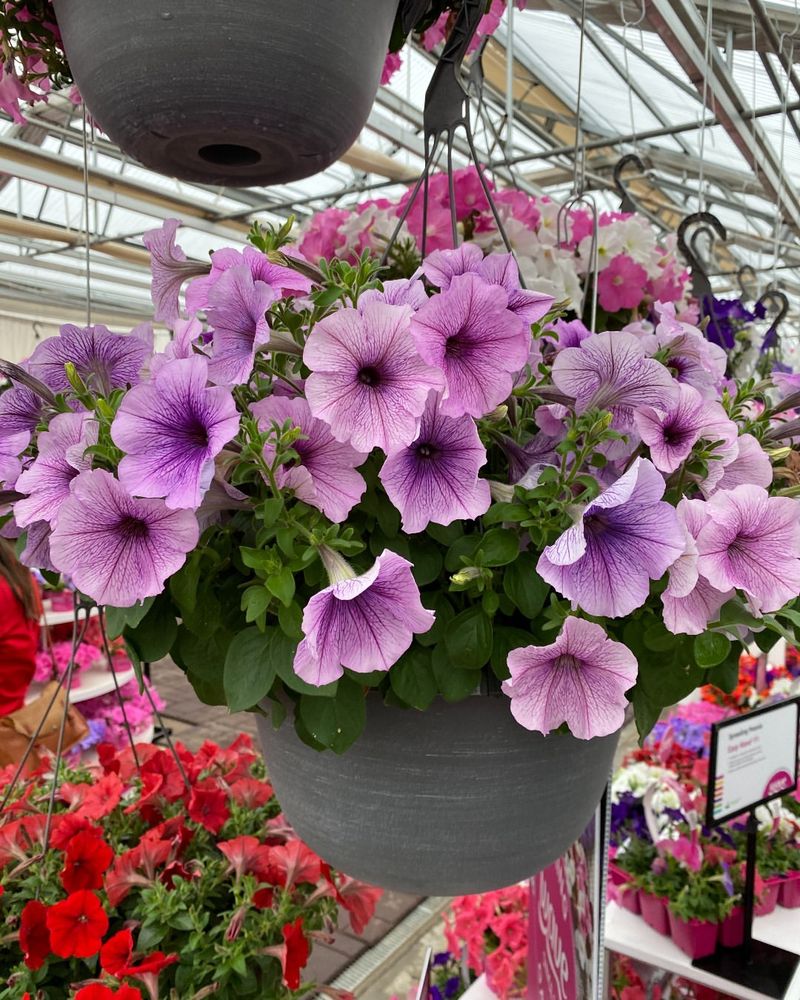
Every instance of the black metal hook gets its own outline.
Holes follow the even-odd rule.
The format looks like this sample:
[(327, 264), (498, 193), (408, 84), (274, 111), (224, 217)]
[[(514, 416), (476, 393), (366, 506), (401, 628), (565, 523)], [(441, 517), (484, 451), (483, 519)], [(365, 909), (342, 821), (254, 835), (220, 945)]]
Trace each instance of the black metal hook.
[(703, 256), (700, 251), (697, 244), (698, 239), (702, 236), (708, 237), (709, 243), (709, 247), (713, 248), (715, 233), (709, 226), (704, 225), (697, 228), (691, 236), (689, 240), (689, 245), (691, 249), (692, 253), (696, 260), (700, 261), (704, 260)]
[(785, 293), (777, 289), (767, 289), (758, 299), (755, 304), (755, 310), (760, 306), (765, 306), (771, 302), (779, 304), (779, 310), (764, 336), (760, 350), (760, 354), (764, 354), (770, 349), (778, 346), (779, 340), (778, 329), (781, 323), (788, 313), (790, 308), (790, 303)]
[(621, 199), (619, 210), (623, 212), (637, 212), (637, 206), (622, 179), (622, 172), (629, 165), (635, 165), (640, 172), (644, 172), (646, 169), (645, 165), (637, 154), (631, 153), (622, 157), (615, 165), (613, 171), (613, 179), (614, 185)]
[(740, 299), (744, 304), (751, 297), (749, 291), (745, 288), (744, 279), (745, 274), (749, 274), (757, 288), (758, 284), (758, 277), (754, 268), (748, 264), (740, 266), (736, 273), (737, 280), (740, 290)]
[(692, 279), (692, 291), (695, 297), (702, 303), (713, 298), (710, 281), (704, 265), (697, 257), (693, 249), (687, 243), (687, 238), (686, 234), (689, 227), (698, 223), (704, 223), (720, 237), (723, 241), (727, 239), (727, 231), (719, 219), (710, 212), (705, 211), (690, 214), (683, 219), (677, 228), (677, 245), (690, 267)]

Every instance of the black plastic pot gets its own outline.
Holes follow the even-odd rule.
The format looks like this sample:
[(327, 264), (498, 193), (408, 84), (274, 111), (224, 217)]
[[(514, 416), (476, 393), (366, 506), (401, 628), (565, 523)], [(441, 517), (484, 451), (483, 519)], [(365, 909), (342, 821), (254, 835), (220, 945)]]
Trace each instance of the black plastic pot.
[(384, 706), (380, 698), (368, 698), (366, 731), (345, 754), (319, 753), (300, 742), (289, 720), (276, 732), (268, 720), (259, 717), (259, 729), (270, 778), (285, 814), (301, 838), (334, 867), (354, 877), (388, 888), (425, 895), (454, 895), (494, 890), (531, 876), (558, 858), (585, 831), (609, 777), (618, 736), (581, 742), (570, 735), (541, 736), (521, 728), (510, 715), (508, 698), (502, 696), (475, 696), (453, 704), (438, 700), (424, 713)]
[(365, 124), (377, 89), (399, 0), (53, 0), (72, 73), (93, 117), (123, 151), (156, 171), (190, 181), (248, 186), (290, 182), (321, 171), (346, 152)]

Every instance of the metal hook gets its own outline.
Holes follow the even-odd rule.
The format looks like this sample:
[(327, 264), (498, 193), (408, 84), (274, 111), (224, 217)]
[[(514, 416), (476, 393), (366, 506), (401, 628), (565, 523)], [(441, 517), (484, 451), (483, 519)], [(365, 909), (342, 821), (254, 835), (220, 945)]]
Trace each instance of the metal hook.
[(760, 306), (766, 306), (768, 302), (779, 303), (779, 310), (764, 336), (759, 353), (763, 355), (769, 350), (778, 346), (779, 342), (778, 328), (790, 309), (789, 301), (785, 293), (777, 289), (767, 289), (754, 304), (756, 309)]
[(644, 172), (646, 169), (645, 165), (637, 154), (631, 153), (622, 157), (615, 165), (613, 171), (613, 179), (614, 185), (621, 198), (621, 201), (619, 210), (623, 212), (637, 212), (637, 205), (628, 191), (622, 179), (622, 173), (628, 165), (635, 165), (640, 172)]
[(689, 245), (696, 260), (703, 259), (697, 244), (698, 237), (704, 236), (708, 238), (709, 242), (709, 248), (713, 253), (713, 248), (715, 236), (714, 231), (708, 226), (699, 226), (694, 232), (689, 239)]
[[(597, 284), (599, 269), (598, 244), (598, 211), (596, 202), (593, 196), (589, 194), (579, 194), (562, 204), (557, 214), (556, 223), (556, 244), (559, 248), (568, 241), (570, 213), (576, 205), (588, 205), (592, 220), (592, 228), (590, 250), (590, 265), (591, 291), (592, 297), (591, 304), (590, 327), (591, 332), (596, 332), (598, 291)], [(580, 305), (577, 311), (580, 319), (584, 319), (586, 303), (586, 296), (589, 290), (587, 285), (582, 297)]]
[(745, 304), (751, 297), (749, 291), (745, 288), (744, 277), (747, 273), (758, 288), (758, 277), (754, 268), (748, 264), (740, 266), (736, 273), (737, 280), (740, 290), (740, 300)]
[(705, 300), (713, 297), (710, 282), (704, 266), (687, 243), (686, 233), (690, 226), (697, 223), (706, 223), (723, 241), (727, 239), (727, 232), (724, 226), (716, 216), (709, 212), (704, 211), (690, 214), (683, 219), (677, 228), (677, 245), (690, 267), (692, 274), (692, 292), (701, 303)]

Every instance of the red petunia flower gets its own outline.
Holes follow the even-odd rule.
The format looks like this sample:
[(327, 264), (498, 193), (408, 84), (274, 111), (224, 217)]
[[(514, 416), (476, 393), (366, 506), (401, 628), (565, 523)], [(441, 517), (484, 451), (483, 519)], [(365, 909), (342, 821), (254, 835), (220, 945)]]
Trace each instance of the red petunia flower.
[(94, 892), (87, 890), (80, 890), (70, 894), (67, 899), (50, 907), (47, 913), (47, 926), (50, 933), (50, 941), (53, 952), (63, 958), (77, 957), (86, 958), (93, 956), (100, 950), (102, 939), (108, 929), (109, 921), (100, 901)]
[(100, 953), (100, 966), (102, 970), (116, 976), (117, 972), (130, 963), (133, 953), (133, 938), (130, 929), (124, 929), (111, 937), (103, 944)]
[(230, 787), (230, 796), (233, 801), (242, 806), (253, 809), (265, 805), (272, 797), (274, 793), (272, 786), (265, 782), (249, 777), (242, 777), (233, 782)]
[(116, 978), (135, 977), (140, 977), (152, 974), (157, 976), (164, 969), (180, 961), (177, 953), (165, 954), (157, 950), (136, 963), (131, 963), (119, 968), (115, 974)]
[(383, 894), (383, 890), (351, 878), (346, 878), (338, 889), (336, 895), (339, 902), (348, 912), (352, 929), (356, 935), (360, 935), (374, 915), (376, 904)]
[(300, 973), (307, 963), (309, 956), (309, 944), (303, 932), (303, 917), (298, 917), (293, 923), (287, 924), (281, 929), (285, 944), (282, 957), (283, 977), (284, 982), (288, 988), (294, 990), (299, 989), (300, 983)]
[(262, 888), (257, 890), (252, 897), (252, 904), (259, 909), (268, 909), (272, 907), (274, 900), (274, 890), (270, 888)]
[(99, 828), (93, 827), (90, 821), (83, 816), (73, 813), (66, 813), (53, 816), (53, 823), (50, 840), (51, 846), (59, 850), (65, 850), (71, 839), (77, 834), (85, 830), (94, 830), (98, 836), (102, 836), (102, 832)]
[(103, 876), (111, 864), (115, 854), (97, 830), (90, 829), (81, 831), (74, 835), (66, 846), (65, 863), (60, 875), (62, 885), (68, 893), (80, 890), (99, 889), (103, 887)]
[(51, 953), (51, 945), (47, 922), (47, 907), (38, 900), (30, 900), (22, 910), (19, 937), (19, 941), (26, 966), (32, 970), (38, 970)]
[(62, 784), (59, 793), (61, 799), (69, 804), (73, 811), (79, 811), (84, 818), (91, 820), (98, 820), (110, 814), (120, 802), (124, 789), (123, 782), (116, 773), (107, 773), (95, 783), (70, 784), (66, 782)]
[(142, 994), (137, 988), (127, 985), (120, 986), (119, 989), (115, 990), (101, 983), (94, 983), (86, 986), (79, 990), (75, 996), (75, 1000), (142, 1000)]
[(225, 856), (229, 862), (234, 873), (237, 881), (245, 874), (254, 874), (264, 881), (272, 881), (270, 868), (271, 848), (261, 844), (256, 837), (244, 835), (228, 841), (217, 842), (217, 847)]
[(308, 846), (298, 839), (294, 839), (283, 845), (272, 847), (271, 865), (274, 871), (277, 883), (288, 889), (296, 884), (303, 883), (316, 884), (322, 876), (321, 860)]
[(190, 818), (213, 834), (218, 834), (230, 816), (226, 793), (214, 783), (203, 782), (192, 790), (187, 811)]

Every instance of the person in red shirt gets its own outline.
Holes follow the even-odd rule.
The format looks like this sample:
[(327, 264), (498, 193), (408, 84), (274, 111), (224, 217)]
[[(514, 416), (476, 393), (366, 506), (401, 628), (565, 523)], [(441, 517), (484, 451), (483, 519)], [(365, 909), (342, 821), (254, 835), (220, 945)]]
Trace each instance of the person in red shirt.
[(40, 601), (36, 584), (31, 574), (16, 558), (12, 545), (0, 537), (0, 716), (7, 715), (23, 706), (25, 695), (34, 673), (39, 634)]

